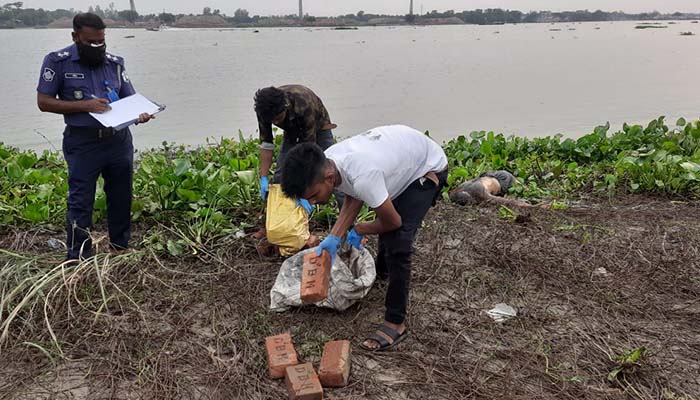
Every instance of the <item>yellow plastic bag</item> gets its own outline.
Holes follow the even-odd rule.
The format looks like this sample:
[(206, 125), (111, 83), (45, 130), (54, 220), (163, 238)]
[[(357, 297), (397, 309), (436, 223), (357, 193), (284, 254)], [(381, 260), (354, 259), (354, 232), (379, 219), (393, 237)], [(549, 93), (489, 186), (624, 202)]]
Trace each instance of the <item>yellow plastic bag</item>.
[(279, 184), (270, 184), (268, 193), (266, 222), (267, 240), (272, 244), (279, 246), (280, 254), (286, 256), (295, 254), (304, 247), (310, 236), (308, 220), (309, 216), (306, 210), (301, 206), (297, 206), (294, 200), (284, 195)]

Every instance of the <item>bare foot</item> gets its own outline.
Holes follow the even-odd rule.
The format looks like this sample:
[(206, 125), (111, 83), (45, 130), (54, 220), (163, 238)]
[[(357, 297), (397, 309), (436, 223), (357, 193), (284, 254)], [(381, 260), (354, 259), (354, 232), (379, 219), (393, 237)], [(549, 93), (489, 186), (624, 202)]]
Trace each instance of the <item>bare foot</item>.
[(320, 243), (320, 239), (318, 236), (311, 234), (308, 240), (306, 241), (304, 249), (305, 248), (310, 248), (317, 247)]
[(277, 246), (270, 243), (266, 240), (261, 240), (256, 247), (259, 255), (265, 257), (273, 257), (279, 255), (279, 249)]
[(258, 231), (256, 232), (251, 236), (255, 239), (262, 239), (266, 237), (266, 230), (265, 228), (262, 228)]
[[(401, 335), (406, 331), (406, 327), (404, 323), (399, 325), (384, 321), (383, 325), (395, 331)], [(380, 343), (372, 339), (368, 339), (363, 342), (363, 347), (371, 350), (375, 350), (381, 347)], [(385, 339), (390, 345), (394, 343), (393, 339), (383, 332), (377, 329), (376, 334)]]

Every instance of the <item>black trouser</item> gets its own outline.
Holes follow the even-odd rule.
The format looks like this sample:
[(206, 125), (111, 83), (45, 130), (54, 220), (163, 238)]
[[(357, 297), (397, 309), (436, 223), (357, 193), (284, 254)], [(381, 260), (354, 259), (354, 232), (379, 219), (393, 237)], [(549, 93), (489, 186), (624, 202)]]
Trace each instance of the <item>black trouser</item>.
[(434, 205), (446, 183), (448, 172), (444, 171), (437, 174), (439, 182), (438, 186), (431, 180), (422, 178), (414, 182), (399, 196), (392, 203), (402, 219), (402, 226), (394, 231), (379, 235), (377, 260), (375, 265), (379, 279), (388, 279), (389, 283), (385, 303), (385, 321), (396, 324), (401, 324), (405, 321), (411, 274), (411, 261), (414, 238), (428, 210)]
[(102, 174), (107, 203), (108, 227), (111, 248), (127, 249), (130, 233), (133, 171), (133, 148), (131, 132), (127, 129), (104, 134), (94, 129), (67, 127), (64, 133), (63, 146), (63, 153), (68, 166), (68, 176), (69, 194), (67, 202), (67, 259), (87, 258), (92, 255), (92, 245), (90, 233), (98, 177)]

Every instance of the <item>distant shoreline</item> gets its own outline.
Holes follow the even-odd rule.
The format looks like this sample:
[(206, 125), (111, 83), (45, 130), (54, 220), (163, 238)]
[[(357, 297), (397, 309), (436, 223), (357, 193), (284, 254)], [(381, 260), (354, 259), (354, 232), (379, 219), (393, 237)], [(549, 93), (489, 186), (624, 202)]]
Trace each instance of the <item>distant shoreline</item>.
[[(474, 26), (530, 25), (580, 24), (587, 23), (617, 23), (621, 22), (634, 23), (649, 23), (649, 20), (616, 20), (614, 21), (564, 21), (542, 22), (499, 23), (485, 24), (469, 24), (462, 22), (440, 21), (436, 22), (424, 21), (417, 23), (398, 22), (354, 24), (353, 25), (341, 24), (330, 25), (308, 24), (301, 25), (297, 24), (253, 25), (247, 24), (233, 25), (227, 26), (203, 24), (196, 24), (185, 26), (167, 26), (162, 30), (173, 29), (219, 29), (224, 30), (241, 29), (296, 28), (327, 28), (333, 30), (355, 30), (360, 28), (377, 27), (388, 27), (411, 26), (417, 27), (426, 26), (461, 26), (465, 25)], [(44, 26), (0, 27), (0, 30), (18, 30), (73, 29), (69, 26), (60, 26), (60, 27), (44, 25)], [(130, 26), (120, 24), (118, 25), (107, 26), (108, 29), (139, 30), (153, 30), (153, 26), (146, 24), (137, 24)], [(666, 22), (689, 22), (694, 24), (698, 24), (698, 19), (661, 19), (652, 21), (659, 23)]]

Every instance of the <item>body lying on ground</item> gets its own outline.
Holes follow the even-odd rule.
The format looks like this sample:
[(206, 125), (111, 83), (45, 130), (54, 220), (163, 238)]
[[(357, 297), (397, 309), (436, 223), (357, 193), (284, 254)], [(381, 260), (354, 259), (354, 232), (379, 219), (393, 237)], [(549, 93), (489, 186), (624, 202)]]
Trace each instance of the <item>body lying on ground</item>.
[(484, 173), (478, 178), (470, 180), (461, 184), (449, 193), (450, 200), (455, 203), (461, 205), (472, 205), (493, 203), (506, 206), (525, 207), (532, 207), (533, 205), (522, 201), (504, 198), (511, 186), (518, 181), (510, 172), (502, 170), (496, 171), (488, 171)]

